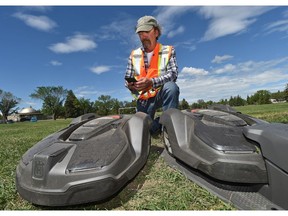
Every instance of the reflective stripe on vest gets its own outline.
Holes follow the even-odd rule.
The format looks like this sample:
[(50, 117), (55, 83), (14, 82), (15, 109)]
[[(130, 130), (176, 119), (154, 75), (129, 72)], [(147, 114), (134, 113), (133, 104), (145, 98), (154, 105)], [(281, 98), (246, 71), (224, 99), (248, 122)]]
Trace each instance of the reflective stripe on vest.
[[(163, 46), (162, 44), (158, 43), (157, 44), (154, 50), (149, 67), (146, 71), (145, 69), (144, 58), (144, 54), (141, 48), (132, 51), (131, 55), (133, 67), (135, 71), (134, 75), (137, 80), (143, 77), (152, 78), (158, 77), (164, 74), (165, 74), (166, 70), (171, 54), (172, 46)], [(151, 86), (146, 89), (142, 91), (139, 91), (137, 95), (135, 93), (134, 96), (138, 99), (146, 100), (148, 99), (155, 96), (161, 87), (155, 89)]]

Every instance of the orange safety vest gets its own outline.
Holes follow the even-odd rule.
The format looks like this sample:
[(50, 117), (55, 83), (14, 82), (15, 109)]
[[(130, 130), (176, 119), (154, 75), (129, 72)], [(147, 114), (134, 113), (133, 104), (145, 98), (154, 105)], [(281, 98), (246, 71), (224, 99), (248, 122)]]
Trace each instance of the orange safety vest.
[[(144, 54), (141, 48), (132, 51), (131, 56), (132, 60), (132, 64), (135, 72), (134, 76), (137, 80), (143, 77), (152, 78), (158, 77), (164, 74), (165, 74), (166, 70), (171, 54), (172, 46), (165, 46), (159, 43), (157, 43), (152, 56), (151, 59), (149, 67), (146, 71), (145, 69), (144, 58)], [(133, 96), (137, 99), (147, 100), (148, 99), (154, 97), (161, 88), (162, 87), (156, 88), (154, 88), (151, 86), (146, 89), (138, 92), (138, 94), (133, 94)]]

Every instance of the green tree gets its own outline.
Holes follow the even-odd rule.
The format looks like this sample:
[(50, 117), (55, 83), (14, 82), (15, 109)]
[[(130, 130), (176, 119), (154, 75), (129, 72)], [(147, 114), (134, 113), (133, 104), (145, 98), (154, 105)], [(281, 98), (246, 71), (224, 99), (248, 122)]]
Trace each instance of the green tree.
[(0, 111), (2, 112), (2, 116), (5, 123), (7, 122), (7, 116), (13, 113), (17, 110), (17, 108), (13, 110), (18, 103), (19, 103), (21, 99), (19, 98), (18, 98), (11, 93), (10, 92), (6, 92), (0, 89)]
[(80, 113), (78, 114), (81, 115), (88, 113), (94, 113), (95, 111), (95, 110), (93, 106), (93, 102), (90, 101), (90, 99), (86, 99), (82, 97), (82, 98), (79, 99), (76, 106)]
[(121, 102), (118, 101), (118, 99), (112, 98), (111, 101), (111, 109), (109, 114), (117, 114), (119, 110), (119, 109), (121, 106)]
[(123, 106), (126, 107), (137, 107), (137, 100), (133, 99), (135, 100), (130, 101), (132, 102), (124, 101), (124, 102)]
[(67, 96), (64, 104), (65, 112), (65, 117), (68, 118), (74, 118), (79, 116), (80, 114), (80, 110), (79, 101), (71, 89), (67, 92)]
[(179, 104), (179, 109), (182, 110), (189, 109), (190, 107), (188, 102), (183, 98), (181, 102)]
[(118, 100), (116, 99), (112, 99), (111, 96), (107, 95), (101, 95), (101, 96), (97, 98), (99, 99), (95, 101), (94, 106), (96, 113), (102, 116), (105, 116), (110, 114), (114, 114), (118, 113), (118, 108), (120, 108), (120, 105)]
[(203, 99), (198, 99), (200, 100), (197, 100), (198, 105), (199, 103), (199, 108), (203, 108), (201, 109), (207, 108), (207, 105)]
[(62, 106), (67, 94), (67, 90), (65, 89), (61, 86), (53, 87), (55, 86), (50, 86), (44, 87), (46, 86), (40, 86), (42, 87), (37, 87), (37, 90), (29, 96), (32, 98), (39, 99), (43, 101), (42, 110), (43, 113), (50, 115), (52, 115), (54, 120), (56, 120), (59, 116), (63, 110)]
[(137, 105), (137, 101), (135, 99), (130, 102), (126, 101), (122, 102), (122, 101), (119, 102), (120, 108), (123, 108), (120, 110), (118, 110), (118, 113), (123, 114), (135, 114), (136, 109)]
[(208, 106), (213, 104), (216, 103), (210, 100), (206, 102), (206, 107), (208, 107)]
[(229, 105), (232, 106), (244, 106), (246, 103), (247, 102), (238, 95), (236, 97), (232, 97), (231, 95), (229, 102)]
[(247, 96), (246, 100), (248, 105), (254, 104), (253, 103), (252, 98), (248, 95)]
[(273, 93), (271, 93), (271, 97), (272, 99), (276, 99), (276, 101), (281, 101), (285, 100), (285, 91), (280, 91), (278, 90), (277, 92)]
[(288, 103), (288, 83), (287, 83), (285, 88), (284, 91), (284, 98)]
[(270, 99), (271, 97), (271, 93), (269, 91), (265, 90), (260, 90), (255, 93), (255, 94), (250, 97), (250, 105), (251, 103), (254, 104), (267, 104), (271, 103)]
[(226, 99), (222, 99), (217, 103), (225, 105), (229, 104), (228, 100)]
[(207, 103), (202, 99), (198, 99), (196, 103), (192, 103), (191, 108), (192, 109), (202, 109), (207, 108)]

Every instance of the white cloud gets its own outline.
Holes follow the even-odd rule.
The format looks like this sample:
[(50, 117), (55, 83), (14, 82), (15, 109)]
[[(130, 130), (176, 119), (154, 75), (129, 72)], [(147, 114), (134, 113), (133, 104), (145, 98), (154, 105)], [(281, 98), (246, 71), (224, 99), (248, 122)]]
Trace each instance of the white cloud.
[(236, 69), (236, 66), (231, 64), (228, 64), (223, 67), (215, 70), (214, 73), (216, 74), (220, 74), (232, 72)]
[(115, 21), (114, 21), (108, 25), (105, 25), (101, 27), (101, 32), (102, 34), (98, 37), (105, 39), (113, 39), (121, 37), (125, 37), (129, 35), (131, 35), (131, 33), (133, 33), (135, 34), (134, 28), (135, 24), (135, 22), (129, 18), (125, 17), (123, 19), (119, 19)]
[(174, 47), (180, 47), (186, 49), (190, 50), (188, 51), (192, 51), (196, 50), (196, 48), (195, 41), (190, 39), (186, 41), (176, 42), (174, 43)]
[(177, 34), (183, 33), (184, 31), (184, 27), (179, 28), (179, 23), (176, 22), (176, 19), (180, 16), (184, 14), (189, 11), (195, 10), (195, 8), (190, 6), (172, 6), (170, 7), (159, 7), (155, 12), (156, 15), (155, 16), (159, 23), (162, 28), (162, 33), (168, 36), (169, 34), (170, 36), (170, 37), (175, 35), (175, 31), (177, 31)]
[(27, 25), (38, 30), (44, 31), (47, 32), (51, 31), (53, 28), (57, 27), (57, 26), (56, 22), (55, 22), (46, 16), (37, 16), (21, 13), (20, 12), (18, 13), (13, 14), (13, 16), (23, 21)]
[(209, 72), (203, 69), (199, 68), (188, 67), (184, 67), (181, 71), (182, 76), (193, 75), (191, 76), (195, 75), (198, 76), (196, 75), (204, 76), (202, 75), (207, 75)]
[(133, 49), (141, 44), (140, 43), (138, 36), (135, 32), (135, 30), (136, 20), (130, 17), (130, 15), (124, 14), (120, 14), (122, 15), (114, 19), (116, 20), (110, 23), (111, 24), (101, 26), (98, 34), (96, 34), (97, 40), (116, 40), (121, 44), (129, 45), (131, 49)]
[(54, 66), (60, 66), (64, 63), (54, 60), (53, 60), (49, 62), (51, 63), (50, 64)]
[(94, 67), (91, 67), (90, 70), (94, 73), (98, 74), (98, 75), (109, 71), (110, 69), (110, 67), (108, 66), (98, 66)]
[(21, 10), (24, 11), (33, 11), (42, 12), (44, 13), (51, 10), (53, 8), (50, 6), (24, 6), (26, 7), (22, 7)]
[(288, 17), (288, 10), (287, 10), (283, 12), (283, 17)]
[[(221, 99), (228, 99), (232, 96), (240, 95), (242, 98), (246, 99), (247, 95), (251, 95), (260, 90), (269, 90), (272, 92), (279, 90), (283, 91), (288, 79), (288, 57), (283, 57), (283, 58), (266, 61), (259, 61), (257, 62), (253, 61), (241, 62), (234, 65), (228, 64), (209, 72), (209, 76), (187, 76), (187, 74), (183, 74), (179, 75), (177, 82), (180, 88), (180, 98), (185, 98), (190, 103), (197, 102), (197, 100), (202, 99), (206, 101), (210, 100), (218, 102)], [(220, 77), (216, 72), (223, 72)], [(201, 71), (200, 67), (195, 71)], [(192, 68), (190, 70), (184, 69), (188, 71), (193, 71)]]
[(227, 35), (240, 33), (246, 30), (253, 22), (257, 21), (257, 17), (266, 12), (272, 9), (272, 7), (268, 7), (248, 6), (244, 7), (240, 6), (236, 7), (224, 6), (225, 7), (211, 6), (208, 6), (199, 8), (199, 13), (207, 19), (211, 20), (208, 28), (203, 37), (200, 41), (208, 41), (213, 40), (217, 38), (222, 37)]
[(183, 33), (185, 30), (186, 29), (182, 26), (180, 26), (175, 30), (170, 31), (167, 35), (168, 38), (172, 38), (177, 35)]
[(116, 92), (112, 90), (110, 91), (102, 91), (96, 90), (94, 86), (82, 86), (73, 90), (74, 93), (77, 98), (90, 98), (92, 101), (97, 99), (100, 95), (112, 95), (110, 94), (114, 93)]
[(267, 34), (269, 34), (275, 32), (284, 32), (288, 33), (288, 19), (286, 20), (279, 20), (269, 24), (268, 23), (267, 27), (264, 29), (267, 30)]
[(80, 86), (82, 87), (79, 87), (72, 91), (74, 92), (76, 97), (80, 98), (84, 97), (84, 98), (88, 97), (92, 95), (98, 95), (101, 93), (93, 88), (95, 87), (84, 86)]
[(262, 6), (204, 6), (200, 7), (190, 6), (173, 6), (169, 7), (160, 7), (155, 10), (156, 17), (163, 29), (162, 33), (168, 37), (172, 37), (176, 35), (184, 32), (184, 27), (183, 29), (179, 28), (179, 23), (176, 22), (177, 19), (188, 12), (195, 11), (201, 15), (206, 19), (209, 20), (208, 28), (203, 36), (200, 41), (209, 41), (221, 37), (228, 35), (241, 33), (247, 30), (250, 25), (257, 21), (257, 17), (266, 12), (274, 8), (275, 7)]
[(225, 61), (229, 60), (233, 58), (234, 57), (230, 55), (226, 55), (220, 56), (216, 55), (212, 61), (212, 63), (216, 63), (219, 64), (224, 62)]
[(91, 50), (97, 47), (97, 45), (89, 35), (81, 34), (77, 34), (73, 36), (66, 38), (66, 42), (62, 43), (57, 43), (50, 46), (49, 49), (56, 53), (63, 53), (82, 52), (86, 52)]

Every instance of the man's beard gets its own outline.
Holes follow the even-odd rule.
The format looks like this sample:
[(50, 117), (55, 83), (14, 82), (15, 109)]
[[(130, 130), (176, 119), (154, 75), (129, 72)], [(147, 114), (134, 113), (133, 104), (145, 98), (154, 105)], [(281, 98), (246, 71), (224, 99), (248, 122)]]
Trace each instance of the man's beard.
[(149, 48), (151, 45), (151, 41), (148, 39), (144, 39), (142, 42), (142, 44), (144, 48), (145, 49)]

